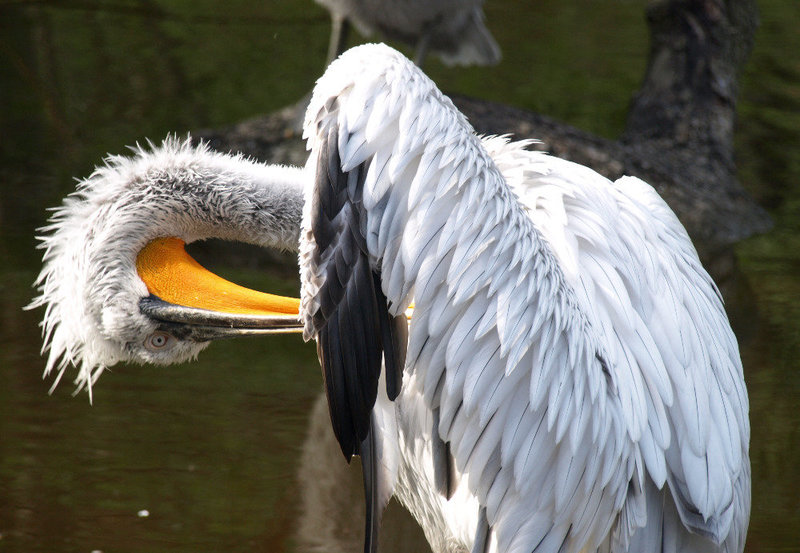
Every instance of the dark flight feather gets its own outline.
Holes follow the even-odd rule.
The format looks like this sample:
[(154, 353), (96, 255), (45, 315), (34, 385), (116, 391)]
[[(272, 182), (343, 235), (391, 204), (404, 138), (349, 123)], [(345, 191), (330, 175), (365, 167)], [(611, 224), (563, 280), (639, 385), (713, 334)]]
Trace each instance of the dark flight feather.
[(363, 188), (370, 159), (345, 174), (341, 169), (337, 125), (331, 121), (322, 130), (317, 164), (316, 183), (312, 200), (311, 231), (316, 247), (310, 261), (325, 272), (318, 290), (319, 309), (312, 316), (333, 429), (345, 458), (349, 461), (352, 455), (361, 455), (366, 506), (365, 553), (376, 552), (379, 525), (384, 506), (380, 501), (380, 479), (379, 438), (373, 423), (373, 412), (383, 360), (386, 368), (386, 391), (392, 401), (400, 393), (407, 346), (408, 327), (405, 315), (392, 316), (381, 285), (380, 268), (371, 265), (364, 234), (367, 214), (362, 204)]

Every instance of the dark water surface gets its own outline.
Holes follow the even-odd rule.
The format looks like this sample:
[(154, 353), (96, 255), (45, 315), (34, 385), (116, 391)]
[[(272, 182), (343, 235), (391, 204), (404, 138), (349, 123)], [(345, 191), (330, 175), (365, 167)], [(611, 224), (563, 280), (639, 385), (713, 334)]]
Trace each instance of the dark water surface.
[[(42, 312), (23, 312), (40, 262), (33, 235), (46, 218), (45, 208), (57, 204), (106, 152), (120, 153), (134, 141), (228, 124), (295, 102), (309, 90), (322, 71), (328, 32), (327, 16), (310, 1), (117, 1), (0, 3), (0, 331), (0, 552), (297, 551), (324, 544), (324, 551), (359, 551), (361, 491), (330, 440), (314, 348), (294, 336), (215, 343), (196, 363), (171, 367), (118, 366), (99, 380), (91, 407), (84, 393), (74, 398), (68, 381), (48, 396), (51, 381), (43, 381), (38, 323)], [(737, 249), (746, 291), (727, 301), (739, 335), (751, 401), (753, 506), (748, 552), (800, 551), (800, 248), (800, 1), (762, 1), (762, 28), (744, 79), (737, 142), (742, 181), (773, 212), (777, 226), (770, 234), (749, 240)], [(495, 68), (448, 69), (431, 62), (427, 72), (446, 90), (507, 102), (544, 113), (612, 138), (622, 130), (629, 99), (644, 72), (647, 36), (640, 1), (489, 0), (487, 19), (504, 52), (504, 62)], [(397, 508), (383, 527), (385, 550), (421, 551), (422, 535)], [(235, 277), (261, 289), (297, 289), (286, 269), (231, 268)]]

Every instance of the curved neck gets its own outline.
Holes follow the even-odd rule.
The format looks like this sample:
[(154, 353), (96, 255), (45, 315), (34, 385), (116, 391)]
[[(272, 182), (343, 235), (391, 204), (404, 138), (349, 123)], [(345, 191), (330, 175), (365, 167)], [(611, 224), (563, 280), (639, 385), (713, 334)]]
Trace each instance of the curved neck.
[[(182, 210), (175, 212), (183, 234), (180, 238), (188, 242), (209, 238), (218, 238), (274, 248), (296, 251), (298, 247), (303, 201), (303, 169), (298, 167), (267, 165), (240, 158), (214, 157), (203, 163), (196, 161), (193, 167), (186, 171), (184, 179), (176, 179), (174, 188), (170, 187), (169, 193), (180, 193)], [(180, 225), (187, 217), (192, 220)]]
[[(201, 147), (168, 142), (151, 152), (139, 151), (133, 159), (115, 158), (84, 182), (82, 194), (102, 202), (113, 196), (114, 212), (114, 227), (131, 229), (128, 236), (111, 232), (110, 241), (118, 240), (134, 248), (140, 248), (153, 239), (174, 236), (187, 243), (208, 238), (216, 238), (287, 250), (297, 251), (302, 212), (304, 168), (263, 164), (238, 156), (224, 155)], [(109, 189), (108, 182), (117, 183), (114, 190)], [(130, 234), (138, 235), (136, 240), (130, 240)]]

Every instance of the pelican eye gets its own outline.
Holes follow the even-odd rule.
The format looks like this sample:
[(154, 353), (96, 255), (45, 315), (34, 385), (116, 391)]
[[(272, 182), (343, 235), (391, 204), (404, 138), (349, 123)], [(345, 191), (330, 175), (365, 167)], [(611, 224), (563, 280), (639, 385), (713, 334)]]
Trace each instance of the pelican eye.
[(174, 340), (174, 337), (168, 333), (163, 331), (156, 331), (148, 336), (145, 340), (144, 344), (145, 348), (151, 351), (162, 351), (171, 346)]

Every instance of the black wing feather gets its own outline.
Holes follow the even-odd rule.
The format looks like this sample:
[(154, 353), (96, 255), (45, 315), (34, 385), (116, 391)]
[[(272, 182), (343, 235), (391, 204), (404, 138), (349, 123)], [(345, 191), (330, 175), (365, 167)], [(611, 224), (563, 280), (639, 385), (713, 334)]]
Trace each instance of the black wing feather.
[(341, 170), (341, 162), (338, 150), (338, 127), (331, 121), (322, 132), (318, 156), (316, 183), (312, 204), (311, 230), (316, 247), (311, 260), (326, 272), (318, 291), (319, 310), (311, 316), (318, 340), (318, 351), (322, 365), (334, 432), (346, 458), (359, 453), (359, 444), (365, 440), (370, 427), (370, 415), (377, 396), (377, 385), (381, 371), (381, 358), (385, 359), (388, 395), (392, 400), (400, 393), (407, 341), (407, 322), (404, 316), (391, 317), (381, 286), (379, 267), (371, 267), (364, 231), (367, 214), (362, 203), (364, 180), (367, 172), (369, 160), (345, 173)]
[(380, 488), (378, 468), (378, 447), (374, 429), (372, 425), (365, 439), (360, 445), (363, 481), (366, 506), (364, 553), (373, 553), (377, 552), (379, 529), (383, 510), (385, 506), (380, 499)]
[(338, 146), (338, 129), (332, 117), (326, 128), (322, 129), (317, 162), (316, 184), (312, 198), (311, 231), (316, 248), (311, 254), (311, 262), (317, 268), (324, 268), (324, 275), (318, 289), (318, 311), (310, 315), (318, 343), (317, 347), (324, 377), (332, 426), (345, 458), (349, 461), (353, 454), (361, 455), (367, 510), (365, 552), (376, 552), (378, 531), (383, 506), (380, 500), (379, 440), (373, 421), (373, 408), (376, 400), (382, 357), (385, 361), (387, 394), (393, 401), (401, 390), (407, 343), (407, 323), (405, 315), (392, 317), (381, 287), (380, 268), (371, 265), (364, 234), (367, 215), (362, 202), (364, 181), (370, 160), (346, 173), (342, 172)]
[(404, 314), (394, 317), (388, 312), (388, 303), (381, 288), (380, 273), (373, 273), (375, 293), (377, 299), (378, 313), (386, 374), (386, 384), (387, 394), (390, 400), (394, 400), (400, 392), (407, 348), (408, 326), (407, 320)]
[(348, 451), (345, 456), (348, 461), (357, 448), (357, 444), (354, 440), (352, 431), (353, 423), (349, 403), (345, 373), (342, 369), (343, 355), (340, 345), (338, 325), (327, 325), (319, 331), (317, 342), (317, 351), (323, 371), (323, 377), (333, 430), (339, 442), (343, 452)]

